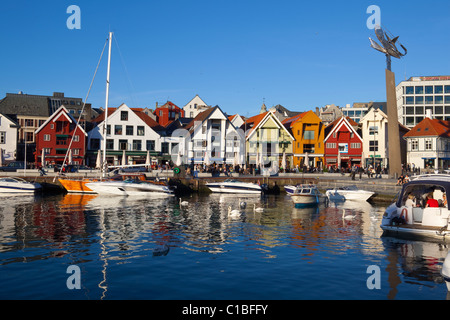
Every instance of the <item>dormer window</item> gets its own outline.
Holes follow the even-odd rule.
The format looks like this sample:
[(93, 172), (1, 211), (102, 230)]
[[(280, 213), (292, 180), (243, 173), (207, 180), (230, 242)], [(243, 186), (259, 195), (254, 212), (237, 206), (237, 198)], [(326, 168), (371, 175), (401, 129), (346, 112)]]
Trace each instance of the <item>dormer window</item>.
[(121, 120), (124, 121), (128, 121), (128, 111), (121, 111)]

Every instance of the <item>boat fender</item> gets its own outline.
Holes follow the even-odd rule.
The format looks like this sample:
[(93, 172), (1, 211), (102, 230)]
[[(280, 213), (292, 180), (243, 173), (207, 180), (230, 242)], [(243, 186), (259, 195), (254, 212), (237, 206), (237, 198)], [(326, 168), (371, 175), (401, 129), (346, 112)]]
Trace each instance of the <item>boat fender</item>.
[(173, 170), (175, 174), (179, 174), (180, 173), (180, 169), (178, 168), (174, 168)]

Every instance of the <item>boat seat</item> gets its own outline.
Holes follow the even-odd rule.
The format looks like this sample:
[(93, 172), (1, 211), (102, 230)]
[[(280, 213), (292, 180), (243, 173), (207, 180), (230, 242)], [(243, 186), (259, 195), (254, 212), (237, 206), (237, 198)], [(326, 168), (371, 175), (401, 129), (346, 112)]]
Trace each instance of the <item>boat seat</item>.
[(422, 225), (427, 226), (435, 226), (442, 227), (447, 225), (448, 223), (449, 211), (445, 208), (433, 207), (423, 208), (423, 212)]
[(413, 217), (413, 221), (416, 223), (420, 223), (422, 222), (423, 214), (423, 208), (417, 207), (413, 207), (412, 209)]

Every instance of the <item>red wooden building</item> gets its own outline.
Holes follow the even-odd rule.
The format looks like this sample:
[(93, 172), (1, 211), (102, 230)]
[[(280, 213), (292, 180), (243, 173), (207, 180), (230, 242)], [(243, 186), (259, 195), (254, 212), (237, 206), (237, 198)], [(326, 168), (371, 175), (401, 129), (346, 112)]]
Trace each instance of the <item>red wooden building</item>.
[(360, 131), (356, 122), (347, 117), (342, 117), (329, 124), (325, 129), (325, 135), (324, 144), (325, 148), (324, 152), (325, 156), (325, 163), (327, 168), (333, 167), (340, 168), (350, 168), (354, 165), (361, 166), (362, 162), (363, 145), (363, 141), (361, 137)]
[(156, 117), (159, 124), (165, 127), (166, 126), (176, 119), (180, 118), (184, 118), (184, 109), (180, 108), (171, 102), (169, 100), (168, 102), (161, 106), (157, 107), (153, 113)]
[(35, 132), (36, 145), (35, 162), (36, 166), (44, 166), (47, 164), (63, 164), (66, 157), (66, 164), (82, 165), (84, 161), (85, 147), (87, 134), (85, 131), (70, 114), (64, 106), (62, 106), (52, 114)]

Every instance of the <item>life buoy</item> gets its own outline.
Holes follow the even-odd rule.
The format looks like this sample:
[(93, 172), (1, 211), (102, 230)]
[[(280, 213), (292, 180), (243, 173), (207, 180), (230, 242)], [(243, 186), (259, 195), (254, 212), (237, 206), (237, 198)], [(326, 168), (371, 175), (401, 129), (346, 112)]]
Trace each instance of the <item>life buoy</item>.
[(179, 174), (180, 173), (180, 169), (178, 168), (174, 168), (173, 170), (175, 174)]
[(408, 212), (407, 208), (403, 208), (401, 212), (401, 213), (400, 217), (404, 217), (404, 218), (407, 223), (408, 219)]

